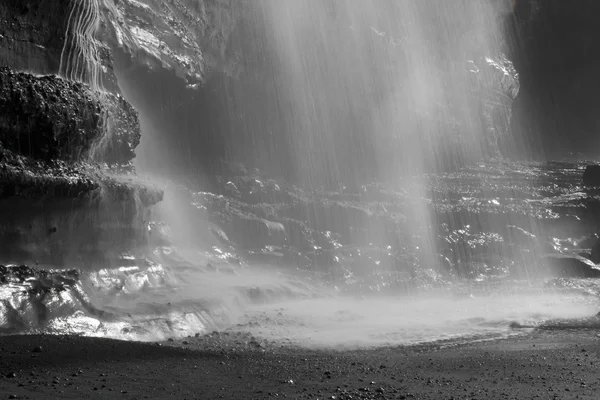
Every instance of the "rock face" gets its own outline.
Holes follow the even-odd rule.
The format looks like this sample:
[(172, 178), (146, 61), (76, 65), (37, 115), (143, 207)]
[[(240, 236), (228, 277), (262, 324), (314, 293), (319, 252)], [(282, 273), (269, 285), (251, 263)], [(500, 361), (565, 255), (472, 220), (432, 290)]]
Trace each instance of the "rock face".
[[(61, 59), (65, 59), (65, 43), (69, 43), (73, 38), (70, 33), (69, 18), (74, 5), (79, 4), (70, 0), (7, 0), (0, 3), (0, 66), (6, 66), (14, 70), (31, 72), (45, 75), (58, 73), (61, 66)], [(105, 44), (97, 43), (98, 49), (98, 59), (101, 65), (99, 79), (103, 82), (105, 87), (111, 90), (116, 90), (117, 86), (110, 55)], [(87, 5), (87, 2), (80, 2)]]
[(538, 157), (561, 155), (570, 152), (580, 152), (586, 155), (597, 150), (599, 142), (596, 132), (598, 127), (595, 112), (600, 105), (596, 91), (600, 78), (597, 73), (600, 62), (600, 54), (595, 50), (599, 29), (594, 17), (600, 12), (600, 3), (592, 0), (585, 0), (574, 3), (557, 0), (518, 0), (515, 11), (515, 17), (509, 25), (509, 32), (512, 37), (509, 54), (521, 76), (522, 88), (514, 108), (513, 128), (516, 144), (523, 149)]
[[(108, 177), (106, 173), (81, 164), (61, 166), (41, 165), (46, 172), (34, 175), (39, 170), (21, 167), (21, 174), (9, 181), (4, 174), (0, 176), (0, 208), (0, 239), (2, 243), (0, 257), (9, 262), (39, 263), (59, 266), (72, 265), (105, 265), (117, 259), (121, 253), (132, 250), (145, 243), (147, 228), (147, 209), (162, 199), (162, 192), (142, 182), (137, 183), (133, 177), (128, 180)], [(33, 175), (29, 180), (22, 180), (24, 173)]]
[(234, 67), (226, 53), (226, 45), (241, 8), (233, 0), (191, 1), (124, 0), (115, 2), (114, 6), (108, 8), (105, 18), (105, 28), (100, 36), (113, 48), (119, 48), (131, 56), (136, 66), (145, 66), (150, 69), (165, 68), (184, 80), (192, 87), (196, 87), (205, 80), (213, 69), (224, 71)]
[(593, 186), (597, 187), (600, 186), (600, 165), (590, 165), (586, 167), (586, 168), (582, 177), (583, 184), (586, 186)]
[(133, 248), (145, 239), (147, 209), (162, 199), (162, 191), (138, 180), (129, 171), (141, 136), (139, 119), (136, 111), (120, 94), (108, 44), (97, 40), (103, 15), (111, 9), (110, 2), (39, 1), (11, 1), (0, 3), (0, 136), (0, 256), (7, 260), (51, 263), (58, 266), (71, 261), (101, 261)]
[(94, 93), (85, 85), (64, 80), (55, 76), (46, 76), (40, 77), (25, 73), (16, 73), (5, 67), (0, 69), (0, 139), (5, 149), (37, 159), (50, 160), (56, 159), (67, 160), (76, 160), (84, 158), (92, 152), (99, 161), (126, 164), (134, 158), (134, 150), (140, 139), (140, 130), (137, 112), (120, 96), (106, 93)]
[(476, 77), (477, 98), (479, 102), (479, 109), (482, 117), (485, 134), (485, 155), (500, 158), (501, 147), (499, 143), (508, 137), (512, 116), (512, 106), (520, 91), (519, 75), (513, 64), (503, 53), (494, 58), (486, 57), (481, 58), (477, 64), (473, 63), (470, 70)]

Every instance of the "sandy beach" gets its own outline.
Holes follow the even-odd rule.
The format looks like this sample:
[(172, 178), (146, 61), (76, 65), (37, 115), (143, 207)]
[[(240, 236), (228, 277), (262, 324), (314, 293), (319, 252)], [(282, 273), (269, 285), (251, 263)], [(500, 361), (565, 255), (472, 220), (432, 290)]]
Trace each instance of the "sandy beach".
[(70, 336), (8, 336), (0, 338), (0, 398), (27, 399), (114, 399), (254, 399), (277, 398), (304, 399), (567, 399), (597, 399), (600, 387), (599, 366), (600, 341), (594, 330), (538, 331), (524, 337), (449, 346), (434, 344), (420, 346), (347, 351), (294, 349), (243, 341), (243, 346), (234, 345), (233, 339), (221, 340), (210, 336), (163, 343), (142, 343)]

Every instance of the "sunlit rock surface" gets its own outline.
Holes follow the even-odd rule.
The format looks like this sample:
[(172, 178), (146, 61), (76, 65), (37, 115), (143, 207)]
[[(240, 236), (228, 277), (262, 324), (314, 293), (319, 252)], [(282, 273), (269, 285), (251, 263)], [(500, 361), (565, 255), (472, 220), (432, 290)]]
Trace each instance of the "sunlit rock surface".
[(107, 10), (105, 23), (107, 28), (102, 37), (114, 48), (120, 48), (130, 55), (134, 63), (145, 65), (150, 68), (163, 68), (169, 70), (193, 86), (201, 84), (212, 69), (228, 69), (227, 61), (226, 46), (240, 11), (235, 1), (228, 0), (208, 1), (185, 1), (125, 0), (117, 2)]

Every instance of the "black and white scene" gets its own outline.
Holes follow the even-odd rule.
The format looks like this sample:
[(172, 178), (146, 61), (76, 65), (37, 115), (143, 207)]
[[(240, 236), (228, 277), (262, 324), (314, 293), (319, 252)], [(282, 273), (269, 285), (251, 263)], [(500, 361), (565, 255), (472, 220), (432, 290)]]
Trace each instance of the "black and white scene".
[(0, 399), (380, 399), (599, 399), (600, 391), (600, 0), (0, 0)]

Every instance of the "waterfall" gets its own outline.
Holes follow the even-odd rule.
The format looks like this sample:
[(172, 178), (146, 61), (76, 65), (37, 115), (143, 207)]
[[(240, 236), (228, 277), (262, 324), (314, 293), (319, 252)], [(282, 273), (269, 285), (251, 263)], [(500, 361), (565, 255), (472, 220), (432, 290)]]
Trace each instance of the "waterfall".
[[(458, 1), (380, 0), (371, 2), (294, 0), (285, 2), (265, 1), (258, 2), (269, 29), (264, 47), (273, 53), (266, 55), (283, 66), (276, 94), (281, 98), (279, 112), (284, 113), (291, 144), (296, 155), (295, 169), (309, 181), (318, 182), (325, 176), (331, 182), (364, 179), (364, 171), (373, 170), (375, 179), (406, 173), (417, 174), (431, 168), (435, 164), (451, 164), (462, 158), (485, 154), (487, 139), (480, 105), (476, 103), (488, 94), (476, 94), (475, 72), (469, 69), (469, 62), (476, 62), (482, 70), (487, 57), (497, 59), (503, 50), (502, 20), (511, 10), (510, 2), (503, 0), (462, 0)], [(485, 75), (481, 81), (490, 81)]]

